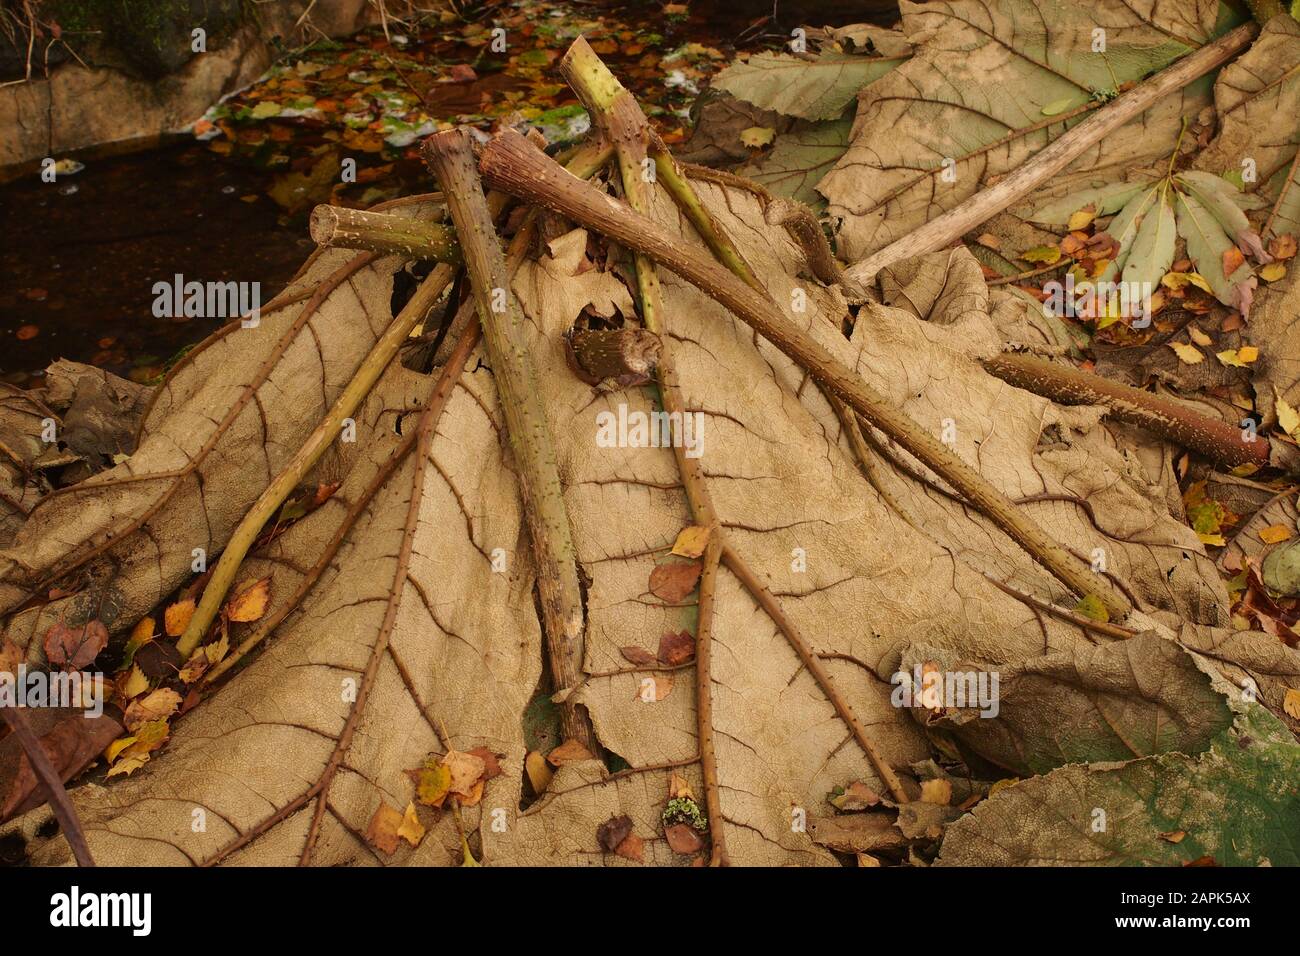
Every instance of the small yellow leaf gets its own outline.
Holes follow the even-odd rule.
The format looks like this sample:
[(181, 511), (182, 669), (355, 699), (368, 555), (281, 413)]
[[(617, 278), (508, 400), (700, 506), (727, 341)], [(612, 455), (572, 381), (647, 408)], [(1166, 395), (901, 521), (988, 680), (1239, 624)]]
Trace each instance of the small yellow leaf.
[(1027, 250), (1020, 255), (1020, 259), (1032, 263), (1041, 263), (1047, 265), (1053, 264), (1059, 261), (1062, 254), (1060, 249), (1056, 246), (1041, 246)]
[(740, 137), (742, 144), (751, 148), (760, 148), (771, 143), (775, 137), (775, 130), (771, 128), (754, 126), (748, 128), (741, 132)]
[(1260, 268), (1257, 274), (1263, 279), (1268, 282), (1274, 282), (1284, 278), (1287, 273), (1287, 269), (1284, 263), (1280, 262), (1272, 262)]
[(1169, 342), (1169, 346), (1174, 350), (1181, 362), (1185, 364), (1193, 365), (1198, 364), (1204, 360), (1204, 355), (1194, 346), (1188, 343), (1176, 342)]
[(137, 647), (142, 646), (153, 639), (155, 632), (155, 623), (151, 617), (143, 617), (134, 627), (129, 638), (129, 642), (135, 644)]
[(1199, 346), (1206, 347), (1212, 344), (1212, 338), (1195, 326), (1189, 327), (1189, 334), (1192, 340)]
[(146, 692), (149, 688), (149, 680), (140, 669), (138, 665), (133, 664), (127, 677), (121, 686), (122, 694), (125, 699), (130, 700)]
[(1088, 594), (1075, 605), (1075, 611), (1092, 620), (1103, 622), (1109, 621), (1109, 612), (1097, 594)]
[(1300, 434), (1300, 413), (1275, 392), (1275, 412), (1278, 423), (1284, 433), (1293, 436)]
[(414, 803), (409, 802), (402, 819), (401, 824), (396, 831), (398, 836), (406, 840), (411, 846), (418, 846), (427, 829), (419, 821)]
[(677, 537), (671, 553), (677, 555), (690, 558), (700, 557), (706, 549), (711, 530), (704, 526), (688, 526), (679, 533)]
[(417, 784), (417, 797), (422, 804), (441, 807), (450, 789), (451, 779), (451, 771), (447, 766), (439, 764), (431, 767), (427, 766), (420, 771)]
[(951, 802), (952, 794), (952, 785), (950, 781), (942, 779), (933, 779), (921, 781), (921, 802), (946, 806)]
[(1094, 208), (1090, 206), (1074, 212), (1069, 218), (1067, 226), (1068, 230), (1072, 231), (1084, 229), (1092, 222), (1095, 217), (1096, 213)]
[(1188, 281), (1194, 286), (1206, 292), (1213, 294), (1213, 291), (1207, 279), (1198, 272), (1188, 273)]
[(1300, 720), (1300, 690), (1292, 689), (1287, 689), (1284, 697), (1283, 706), (1284, 712), (1295, 719)]
[(1259, 538), (1264, 542), (1268, 544), (1275, 544), (1290, 539), (1293, 535), (1292, 529), (1282, 524), (1275, 524), (1261, 529), (1258, 533)]
[(1225, 366), (1246, 368), (1249, 363), (1241, 354), (1251, 347), (1244, 347), (1241, 349), (1232, 349), (1221, 351), (1216, 354), (1220, 362)]
[(146, 753), (134, 753), (124, 757), (113, 764), (106, 775), (106, 779), (123, 774), (128, 776), (148, 762), (151, 757)]
[(180, 636), (185, 630), (195, 610), (195, 599), (189, 598), (173, 604), (166, 609), (164, 617), (164, 623), (166, 634), (172, 637)]
[(553, 772), (547, 762), (546, 757), (539, 752), (533, 751), (526, 754), (525, 768), (534, 793), (541, 794), (546, 791), (553, 776)]
[(1218, 533), (1206, 533), (1198, 532), (1198, 537), (1204, 544), (1221, 547), (1226, 546), (1226, 541), (1222, 534)]
[(137, 739), (135, 736), (127, 736), (117, 739), (110, 743), (104, 753), (105, 758), (111, 763), (116, 760), (123, 750), (135, 743)]
[(202, 649), (207, 660), (211, 664), (219, 663), (225, 657), (229, 650), (229, 635), (223, 634), (221, 638), (217, 641), (204, 646)]
[(226, 607), (226, 614), (229, 620), (235, 622), (253, 622), (261, 618), (265, 612), (269, 597), (269, 577), (264, 577), (247, 586), (230, 599)]

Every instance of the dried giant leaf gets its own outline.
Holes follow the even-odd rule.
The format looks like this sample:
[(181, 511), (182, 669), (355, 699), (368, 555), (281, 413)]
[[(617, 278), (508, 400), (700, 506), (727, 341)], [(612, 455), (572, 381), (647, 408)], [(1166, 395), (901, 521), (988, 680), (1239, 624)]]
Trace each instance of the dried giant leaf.
[[(392, 320), (392, 275), (401, 262), (332, 250), (314, 257), (309, 268), (279, 296), (282, 307), (264, 309), (255, 328), (234, 321), (194, 349), (160, 387), (143, 421), (141, 441), (130, 459), (77, 485), (52, 492), (37, 505), (10, 548), (0, 553), (0, 613), (15, 611), (30, 595), (75, 572), (93, 582), (85, 599), (111, 607), (116, 616), (101, 615), (113, 631), (128, 627), (167, 596), (191, 571), (197, 552), (214, 557), (273, 474), (282, 470)], [(63, 615), (75, 597), (26, 609), (8, 618), (5, 635), (24, 647)]]
[[(72, 793), (97, 861), (111, 863), (459, 864), (465, 857), (450, 813), (433, 822), (417, 847), (400, 842), (389, 857), (364, 838), (377, 805), (407, 806), (417, 794), (408, 770), (450, 750), (500, 753), (501, 775), (475, 784), (475, 805), (461, 810), (475, 857), (488, 865), (628, 862), (600, 849), (597, 832), (610, 817), (629, 817), (634, 834), (660, 834), (670, 780), (678, 773), (701, 801), (712, 791), (720, 802), (719, 831), (735, 864), (835, 864), (832, 854), (790, 824), (792, 807), (814, 808), (846, 780), (886, 791), (827, 694), (791, 646), (794, 629), (824, 660), (832, 682), (894, 768), (931, 756), (922, 728), (890, 703), (885, 663), (920, 636), (942, 651), (990, 668), (1091, 645), (1090, 632), (1015, 595), (1017, 590), (1070, 607), (1070, 597), (1005, 536), (922, 480), (893, 473), (884, 485), (898, 511), (864, 479), (834, 410), (794, 363), (698, 290), (664, 273), (665, 351), (676, 365), (686, 407), (702, 417), (702, 466), (727, 543), (753, 576), (749, 584), (728, 565), (715, 573), (710, 670), (718, 781), (707, 785), (697, 765), (699, 728), (691, 675), (678, 675), (673, 694), (642, 693), (646, 672), (629, 665), (622, 648), (656, 646), (663, 634), (696, 633), (700, 609), (654, 600), (647, 581), (691, 518), (671, 448), (597, 444), (600, 413), (652, 413), (651, 389), (595, 390), (569, 372), (562, 335), (585, 307), (626, 301), (627, 289), (614, 273), (568, 268), (584, 236), (557, 238), (548, 255), (525, 262), (512, 285), (527, 318), (521, 330), (538, 367), (588, 599), (584, 683), (566, 691), (589, 711), (601, 744), (630, 768), (616, 777), (597, 759), (565, 759), (524, 811), (525, 718), (544, 667), (531, 561), (491, 372), (475, 354), (458, 377), (425, 457), (389, 458), (419, 424), (435, 379), (393, 365), (357, 415), (357, 443), (333, 466), (341, 487), (246, 564), (247, 580), (270, 577), (270, 603), (259, 622), (232, 625), (232, 647), (260, 628), (271, 632), (259, 654), (171, 728), (172, 740), (134, 773)], [(989, 376), (977, 361), (1002, 341), (988, 314), (988, 291), (964, 251), (927, 261), (905, 296), (862, 317), (850, 342), (838, 331), (845, 304), (837, 292), (802, 280), (803, 255), (782, 228), (763, 224), (759, 196), (700, 182), (702, 197), (779, 303), (804, 289), (807, 308), (788, 317), (930, 429), (954, 419), (957, 452), (1037, 516), (1050, 533), (1082, 549), (1105, 548), (1109, 567), (1155, 608), (1217, 623), (1225, 617), (1222, 589), (1193, 532), (1169, 515), (1114, 445), (1092, 409), (1062, 409)], [(666, 196), (656, 193), (653, 215), (702, 256), (709, 254)], [(322, 343), (365, 323), (360, 304), (320, 315)], [(69, 859), (62, 838), (33, 837), (29, 856), (46, 864)], [(664, 841), (644, 840), (646, 864), (687, 865)], [(172, 400), (156, 427), (193, 419), (188, 402)], [(207, 809), (207, 831), (192, 831), (193, 808)]]
[[(1233, 728), (1218, 735), (1210, 749), (1195, 756), (1173, 753), (1118, 764), (1070, 765), (999, 791), (949, 827), (939, 862), (943, 865), (1184, 865), (1207, 855), (1219, 866), (1300, 865), (1300, 793), (1294, 784), (1300, 772), (1300, 747), (1280, 723), (1260, 706), (1250, 706)], [(1187, 835), (1176, 843), (1161, 836), (1179, 830)]]
[(827, 120), (839, 118), (859, 91), (903, 62), (905, 58), (879, 58), (825, 51), (814, 59), (783, 53), (764, 52), (751, 55), (747, 60), (736, 62), (712, 78), (712, 85), (761, 108), (807, 120)]
[(1300, 139), (1300, 23), (1288, 15), (1273, 16), (1249, 50), (1219, 71), (1214, 90), (1215, 107), (1221, 124), (1219, 134), (1196, 160), (1197, 168), (1237, 178), (1249, 192), (1255, 192), (1267, 199), (1272, 209), (1270, 236), (1290, 234), (1300, 237), (1300, 183), (1297, 170), (1297, 151)]
[[(1211, 679), (1176, 642), (1149, 632), (1129, 640), (1087, 647), (1037, 658), (1000, 669), (996, 713), (975, 703), (924, 721), (930, 731), (951, 734), (963, 749), (1015, 776), (1042, 774), (1065, 764), (1123, 760), (1175, 751), (1198, 752), (1207, 749), (1215, 736), (1231, 727), (1233, 716), (1222, 694), (1211, 687)], [(945, 672), (973, 673), (968, 667), (955, 663), (942, 667)], [(904, 654), (902, 670), (909, 671), (915, 662), (912, 655)]]

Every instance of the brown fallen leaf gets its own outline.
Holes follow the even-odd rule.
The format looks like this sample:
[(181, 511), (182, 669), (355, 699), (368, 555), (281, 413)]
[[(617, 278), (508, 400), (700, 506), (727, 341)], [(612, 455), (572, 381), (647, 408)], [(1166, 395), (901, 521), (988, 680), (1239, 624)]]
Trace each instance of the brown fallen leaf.
[(265, 612), (269, 598), (270, 577), (264, 577), (246, 586), (228, 601), (225, 610), (226, 617), (232, 622), (251, 622), (259, 620)]
[(687, 562), (673, 561), (655, 567), (650, 576), (649, 586), (652, 593), (666, 603), (675, 604), (682, 602), (685, 597), (693, 591), (703, 570), (702, 562), (694, 561)]
[(621, 843), (631, 834), (633, 826), (632, 820), (627, 814), (612, 817), (597, 828), (597, 841), (602, 849), (608, 852), (614, 852)]
[[(97, 717), (87, 717), (86, 712), (78, 708), (27, 708), (26, 712), (29, 723), (62, 780), (69, 781), (91, 764), (124, 729), (114, 707)], [(40, 784), (16, 736), (9, 734), (0, 739), (0, 820), (7, 820), (41, 805), (47, 798), (44, 786)]]
[(484, 770), (482, 778), (484, 782), (489, 781), (502, 774), (500, 763), (500, 755), (496, 754), (486, 747), (479, 747), (466, 752), (479, 758), (484, 762)]
[(67, 670), (80, 670), (88, 666), (106, 646), (108, 639), (108, 632), (104, 624), (97, 620), (91, 620), (82, 625), (69, 625), (62, 621), (57, 622), (46, 632), (43, 643), (47, 659), (52, 666), (60, 666)]
[(668, 790), (669, 800), (676, 799), (694, 799), (694, 793), (692, 788), (686, 778), (676, 770), (673, 770), (670, 776)]
[(443, 759), (441, 764), (449, 770), (450, 778), (448, 788), (451, 793), (460, 797), (469, 797), (473, 792), (475, 785), (481, 782), (486, 768), (484, 760), (476, 755), (451, 749)]
[(843, 793), (830, 799), (829, 802), (838, 809), (844, 812), (853, 812), (865, 810), (880, 804), (881, 798), (878, 793), (866, 784), (860, 781), (854, 781), (845, 788)]
[(615, 854), (621, 857), (640, 863), (644, 863), (644, 842), (642, 838), (634, 833), (630, 833), (614, 850)]
[(675, 679), (672, 673), (663, 673), (650, 676), (641, 677), (634, 699), (647, 703), (656, 703), (664, 700), (670, 695), (675, 685)]
[(593, 759), (593, 755), (580, 742), (570, 739), (554, 749), (546, 756), (551, 765), (558, 768), (566, 764)]
[(140, 699), (132, 701), (125, 711), (124, 724), (129, 731), (133, 731), (142, 724), (150, 721), (165, 720), (173, 714), (181, 704), (182, 699), (179, 694), (169, 688), (160, 688)]
[(671, 850), (675, 853), (683, 855), (690, 855), (699, 851), (703, 846), (703, 841), (697, 830), (691, 825), (684, 823), (676, 823), (665, 828), (664, 833), (667, 842)]
[(16, 675), (20, 664), (22, 664), (24, 657), (22, 650), (12, 641), (6, 638), (0, 641), (0, 674), (5, 672)]
[(1300, 690), (1292, 689), (1288, 689), (1285, 693), (1283, 703), (1284, 713), (1300, 721)]
[(656, 656), (646, 649), (638, 646), (630, 645), (619, 649), (623, 657), (631, 663), (638, 666), (647, 666), (655, 664), (657, 661)]
[(1159, 834), (1160, 839), (1170, 843), (1176, 844), (1181, 842), (1186, 836), (1186, 831), (1182, 830), (1175, 830)]
[(403, 814), (394, 808), (381, 801), (370, 822), (365, 835), (366, 841), (389, 856), (397, 850), (399, 839), (399, 831), (403, 824)]
[(695, 657), (695, 641), (693, 635), (684, 630), (675, 634), (671, 633), (661, 636), (658, 653), (658, 661), (667, 666), (675, 666), (686, 663)]

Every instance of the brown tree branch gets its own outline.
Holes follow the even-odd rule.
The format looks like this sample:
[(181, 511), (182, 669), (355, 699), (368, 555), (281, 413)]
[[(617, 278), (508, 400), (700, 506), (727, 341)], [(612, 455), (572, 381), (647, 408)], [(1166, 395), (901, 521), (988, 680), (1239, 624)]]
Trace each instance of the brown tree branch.
[(1183, 447), (1192, 449), (1219, 464), (1231, 467), (1248, 464), (1264, 467), (1270, 465), (1270, 442), (1262, 436), (1244, 434), (1242, 429), (1151, 393), (1064, 365), (1023, 353), (1004, 353), (983, 361), (984, 368), (993, 375), (1017, 387), (1066, 405), (1099, 404), (1106, 406), (1114, 418), (1143, 429)]
[[(456, 229), (474, 295), (520, 481), (523, 508), (538, 572), (538, 587), (553, 676), (560, 689), (572, 689), (581, 682), (584, 653), (585, 617), (575, 551), (550, 428), (541, 400), (537, 373), (521, 336), (522, 315), (510, 288), (510, 276), (478, 177), (467, 132), (458, 128), (426, 138), (421, 153), (442, 187)], [(600, 750), (586, 712), (566, 701), (562, 713), (565, 738), (579, 741), (593, 754)]]

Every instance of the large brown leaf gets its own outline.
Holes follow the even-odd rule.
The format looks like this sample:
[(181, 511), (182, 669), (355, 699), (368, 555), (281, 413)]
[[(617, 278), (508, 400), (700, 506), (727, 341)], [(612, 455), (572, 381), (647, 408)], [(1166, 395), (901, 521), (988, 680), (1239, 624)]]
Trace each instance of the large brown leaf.
[[(570, 373), (562, 336), (583, 309), (631, 308), (616, 275), (583, 267), (581, 234), (554, 239), (550, 254), (524, 264), (514, 283), (554, 432), (579, 561), (588, 583), (585, 682), (561, 691), (587, 707), (602, 745), (631, 768), (613, 777), (597, 759), (563, 762), (542, 798), (520, 812), (525, 752), (524, 711), (542, 677), (543, 642), (533, 598), (533, 574), (491, 374), (473, 357), (457, 380), (425, 459), (405, 458), (367, 505), (362, 494), (419, 420), (434, 379), (394, 366), (359, 413), (356, 451), (334, 463), (344, 484), (327, 503), (290, 528), (247, 568), (249, 577), (271, 576), (271, 621), (313, 580), (301, 604), (276, 627), (260, 656), (174, 726), (172, 743), (136, 774), (74, 792), (92, 851), (101, 863), (453, 863), (462, 859), (452, 816), (429, 817), (423, 842), (386, 855), (363, 837), (379, 805), (406, 806), (414, 791), (406, 773), (430, 753), (488, 747), (503, 767), (463, 818), (485, 863), (631, 864), (599, 846), (598, 827), (627, 815), (648, 864), (690, 863), (667, 845), (660, 821), (674, 767), (702, 797), (691, 663), (669, 674), (634, 669), (622, 651), (695, 626), (695, 608), (665, 605), (649, 592), (649, 577), (691, 519), (673, 456), (666, 448), (604, 448), (596, 442), (598, 412), (653, 410), (651, 389), (595, 390)], [(902, 514), (862, 477), (834, 412), (803, 371), (695, 288), (665, 274), (666, 349), (676, 363), (687, 408), (705, 415), (703, 469), (728, 540), (825, 662), (834, 683), (894, 768), (931, 755), (921, 727), (890, 703), (889, 670), (903, 648), (919, 640), (986, 668), (1080, 649), (1098, 637), (1007, 592), (1004, 578), (1043, 601), (1067, 600), (1050, 578), (985, 522), (921, 481), (899, 475), (886, 487)], [(975, 359), (999, 343), (979, 273), (936, 262), (930, 298), (916, 281), (909, 309), (880, 305), (860, 315), (852, 342), (838, 332), (845, 304), (837, 293), (802, 281), (799, 251), (780, 229), (764, 225), (757, 196), (701, 183), (700, 192), (779, 303), (803, 288), (808, 308), (789, 316), (930, 429), (953, 417), (957, 451), (1010, 494), (1031, 497), (1045, 527), (1084, 552), (1097, 545), (1148, 605), (1214, 621), (1222, 614), (1222, 593), (1195, 537), (1165, 514), (1090, 410), (1059, 408), (988, 377)], [(733, 863), (830, 865), (835, 859), (795, 823), (801, 809), (815, 816), (831, 788), (857, 779), (884, 791), (866, 756), (757, 596), (726, 567), (718, 573), (711, 674), (722, 825)], [(193, 421), (201, 385), (193, 381), (153, 422), (163, 432)], [(366, 321), (359, 306), (322, 313), (315, 331), (324, 341)], [(708, 255), (665, 197), (658, 195), (654, 215)], [(69, 858), (63, 840), (34, 840), (32, 859), (48, 864)], [(253, 458), (240, 471), (261, 482), (264, 462)], [(646, 695), (644, 680), (675, 679)], [(194, 831), (195, 809), (203, 809), (207, 829)], [(1171, 637), (1152, 616), (1134, 617)], [(15, 825), (33, 834), (35, 814)]]

